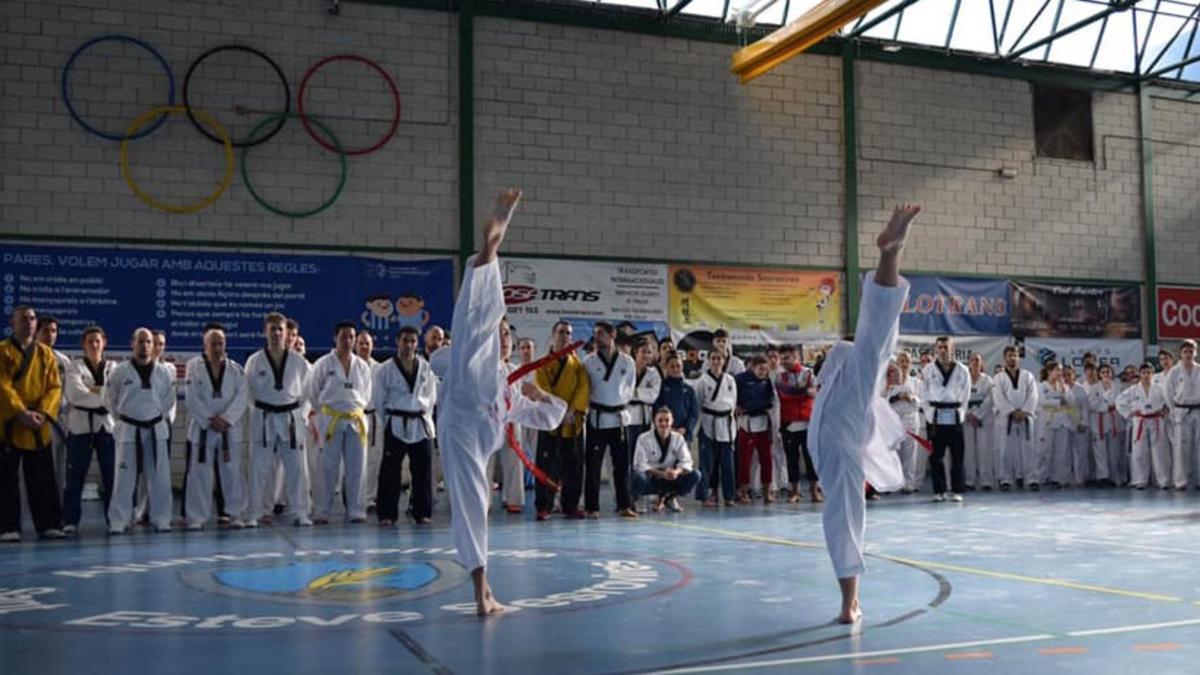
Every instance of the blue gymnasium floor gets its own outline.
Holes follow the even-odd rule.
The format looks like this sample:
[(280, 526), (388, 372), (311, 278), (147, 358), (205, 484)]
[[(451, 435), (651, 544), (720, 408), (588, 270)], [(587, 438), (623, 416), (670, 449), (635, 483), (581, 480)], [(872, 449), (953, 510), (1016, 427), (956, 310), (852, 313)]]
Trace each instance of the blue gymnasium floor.
[(688, 513), (621, 520), (533, 522), (532, 517), (493, 512), (491, 574), (499, 599), (518, 607), (503, 617), (481, 620), (470, 615), (470, 578), (454, 561), (444, 512), (432, 529), (380, 530), (373, 525), (153, 534), (143, 531), (111, 540), (102, 533), (96, 504), (81, 540), (0, 546), (0, 671), (7, 675), (101, 672), (135, 665), (155, 674), (228, 672), (271, 673), (640, 673), (644, 672), (963, 673), (1200, 673), (1200, 500), (1195, 493), (1078, 490), (1019, 494), (971, 493), (965, 505), (928, 503), (928, 494), (888, 498), (869, 507), (870, 572), (863, 583), (864, 624), (854, 630), (832, 623), (839, 597), (821, 542), (819, 507), (757, 504), (724, 512), (703, 511), (687, 501)]

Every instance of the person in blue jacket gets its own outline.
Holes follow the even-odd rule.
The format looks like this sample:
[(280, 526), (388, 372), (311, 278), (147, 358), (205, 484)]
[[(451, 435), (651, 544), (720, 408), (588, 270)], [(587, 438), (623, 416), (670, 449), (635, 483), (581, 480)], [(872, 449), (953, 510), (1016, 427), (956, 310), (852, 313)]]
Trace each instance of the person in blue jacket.
[(668, 359), (666, 365), (666, 376), (663, 380), (659, 396), (654, 407), (666, 406), (671, 410), (674, 421), (674, 431), (680, 433), (688, 443), (692, 441), (699, 414), (699, 406), (694, 388), (686, 382), (683, 376), (683, 364), (677, 354), (672, 354)]

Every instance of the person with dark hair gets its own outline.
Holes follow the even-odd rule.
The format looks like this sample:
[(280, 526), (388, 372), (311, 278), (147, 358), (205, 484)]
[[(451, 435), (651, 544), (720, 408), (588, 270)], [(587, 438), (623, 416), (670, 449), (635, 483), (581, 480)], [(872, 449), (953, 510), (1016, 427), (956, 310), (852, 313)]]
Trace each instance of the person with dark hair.
[(1124, 420), (1117, 412), (1116, 400), (1122, 390), (1113, 378), (1113, 367), (1107, 363), (1099, 366), (1099, 380), (1088, 387), (1088, 414), (1092, 440), (1093, 463), (1096, 481), (1103, 486), (1116, 487), (1126, 485), (1126, 462)]
[(1175, 488), (1181, 490), (1186, 489), (1189, 481), (1189, 466), (1195, 483), (1200, 487), (1200, 369), (1196, 364), (1197, 345), (1195, 341), (1187, 339), (1182, 342), (1180, 349), (1180, 362), (1172, 367), (1165, 378), (1164, 389), (1172, 408), (1176, 433), (1176, 447), (1173, 459)]
[(187, 361), (185, 383), (185, 406), (189, 416), (187, 437), (188, 443), (188, 478), (185, 499), (187, 503), (187, 526), (189, 530), (200, 530), (212, 514), (214, 473), (220, 482), (226, 512), (230, 517), (230, 526), (238, 530), (246, 525), (243, 518), (247, 509), (247, 501), (242, 478), (242, 423), (249, 401), (249, 390), (243, 368), (226, 355), (226, 332), (220, 324), (207, 324), (203, 334), (203, 354)]
[(264, 319), (265, 347), (250, 356), (245, 366), (250, 404), (250, 442), (251, 466), (246, 526), (253, 527), (272, 520), (274, 504), (281, 503), (277, 495), (278, 475), (282, 471), (283, 494), (294, 526), (311, 526), (310, 478), (306, 454), (306, 427), (304, 387), (310, 368), (308, 361), (287, 347), (287, 321), (282, 314), (271, 312)]
[[(930, 438), (934, 448), (930, 460), (933, 483), (933, 502), (947, 501), (962, 502), (965, 483), (963, 419), (969, 404), (972, 387), (970, 374), (966, 366), (956, 360), (953, 342), (947, 335), (935, 339), (936, 360), (922, 370), (922, 388), (928, 423), (932, 432)], [(946, 488), (946, 470), (944, 460), (947, 450), (951, 455), (951, 483), (949, 493)]]
[(60, 410), (62, 382), (57, 361), (51, 348), (35, 340), (38, 324), (37, 314), (31, 307), (18, 305), (10, 313), (11, 336), (0, 342), (0, 542), (19, 542), (21, 525), (20, 475), (23, 471), (29, 506), (37, 534), (44, 538), (63, 538), (62, 520), (51, 447), (53, 420)]
[(723, 354), (725, 363), (725, 371), (735, 377), (746, 370), (745, 363), (733, 353), (729, 333), (724, 328), (720, 328), (713, 332), (712, 346), (714, 350), (719, 351)]
[(964, 422), (964, 463), (966, 488), (991, 491), (995, 485), (998, 456), (995, 450), (994, 415), (994, 405), (992, 397), (993, 380), (984, 370), (983, 356), (977, 352), (972, 352), (968, 360), (971, 382), (971, 392)]
[(383, 453), (378, 478), (378, 494), (377, 517), (382, 528), (398, 523), (403, 461), (408, 458), (411, 477), (411, 488), (408, 513), (417, 524), (424, 525), (431, 523), (433, 504), (433, 441), (435, 437), (433, 409), (437, 399), (437, 380), (428, 363), (417, 354), (419, 334), (414, 326), (402, 326), (397, 334), (397, 355), (376, 369), (373, 378), (373, 405), (382, 421)]
[(1143, 491), (1149, 485), (1156, 485), (1164, 489), (1171, 488), (1171, 454), (1165, 438), (1167, 430), (1163, 419), (1170, 413), (1169, 405), (1162, 387), (1153, 381), (1154, 366), (1149, 363), (1143, 363), (1139, 371), (1139, 382), (1125, 390), (1116, 400), (1117, 411), (1132, 425), (1132, 442), (1130, 476), (1130, 486)]
[(765, 356), (759, 354), (752, 358), (748, 369), (734, 377), (737, 390), (737, 412), (739, 428), (737, 436), (737, 461), (738, 501), (744, 504), (750, 503), (751, 466), (756, 455), (759, 463), (764, 502), (771, 503), (775, 501), (771, 488), (773, 473), (773, 459), (771, 451), (771, 440), (773, 433), (771, 412), (776, 400), (774, 385), (770, 378), (770, 366)]
[[(579, 511), (579, 501), (582, 494), (585, 462), (583, 444), (584, 421), (590, 398), (590, 381), (587, 372), (577, 354), (572, 352), (538, 368), (534, 381), (540, 389), (566, 402), (569, 408), (558, 427), (539, 432), (536, 447), (536, 466), (561, 485), (561, 508), (565, 518), (582, 519), (585, 515)], [(540, 481), (535, 488), (535, 507), (537, 521), (548, 520), (554, 506), (555, 491)], [(558, 352), (567, 348), (572, 342), (573, 328), (569, 322), (559, 320), (551, 327), (550, 352)]]
[(1026, 487), (1032, 491), (1038, 491), (1041, 484), (1047, 483), (1052, 487), (1058, 488), (1065, 482), (1070, 484), (1070, 436), (1073, 424), (1070, 414), (1071, 395), (1064, 385), (1061, 365), (1057, 361), (1051, 360), (1043, 364), (1039, 393), (1039, 409), (1035, 434), (1037, 441), (1036, 461), (1033, 467), (1026, 467)]
[[(812, 503), (821, 503), (823, 499), (808, 446), (808, 430), (816, 393), (816, 378), (814, 372), (802, 363), (799, 345), (785, 345), (781, 351), (781, 366), (784, 370), (779, 376), (776, 386), (780, 407), (780, 426), (786, 461), (789, 487), (789, 503), (799, 503), (801, 498), (800, 483), (802, 474), (809, 483)], [(802, 458), (804, 463), (803, 470), (800, 463)]]
[(600, 475), (605, 453), (609, 453), (612, 463), (612, 477), (619, 516), (636, 519), (637, 514), (629, 493), (631, 453), (625, 437), (625, 430), (631, 420), (628, 406), (633, 397), (636, 386), (636, 365), (631, 357), (620, 352), (616, 346), (616, 329), (611, 323), (600, 321), (594, 325), (593, 336), (597, 350), (582, 361), (589, 379), (590, 397), (586, 431), (584, 497), (586, 517), (592, 519), (599, 518)]
[(1033, 373), (1020, 367), (1019, 351), (1014, 345), (1004, 347), (1004, 371), (993, 379), (993, 399), (996, 418), (995, 429), (999, 459), (998, 476), (1001, 491), (1009, 491), (1014, 480), (1020, 483), (1035, 471), (1036, 438), (1034, 434), (1034, 424), (1038, 410), (1039, 388)]
[[(642, 434), (650, 430), (653, 425), (654, 405), (658, 399), (662, 384), (662, 376), (654, 361), (656, 350), (652, 340), (643, 338), (636, 344), (634, 353), (636, 374), (634, 392), (630, 404), (630, 422), (628, 427), (626, 440), (630, 457), (635, 454), (638, 440)], [(633, 505), (637, 508), (636, 499)]]
[(725, 364), (725, 353), (715, 349), (709, 352), (709, 366), (694, 384), (701, 411), (699, 441), (701, 469), (708, 478), (697, 485), (696, 497), (706, 507), (715, 507), (718, 503), (718, 483), (726, 508), (735, 506), (735, 485), (734, 446), (737, 436), (737, 428), (734, 416), (737, 403), (737, 388), (734, 376), (728, 373)]
[(691, 444), (699, 413), (699, 406), (694, 388), (684, 379), (682, 362), (677, 353), (667, 358), (667, 365), (658, 400), (655, 403), (655, 408), (666, 407), (671, 410), (674, 430), (682, 436), (687, 443)]
[(72, 534), (77, 531), (81, 517), (81, 500), (84, 483), (94, 453), (99, 464), (101, 479), (101, 498), (106, 516), (113, 489), (115, 447), (113, 434), (114, 420), (110, 411), (105, 407), (103, 395), (106, 383), (118, 364), (103, 357), (107, 341), (103, 328), (89, 325), (84, 331), (81, 341), (83, 356), (73, 361), (66, 371), (63, 391), (70, 404), (66, 422), (68, 434), (67, 450), (66, 484), (63, 495), (64, 533)]
[(369, 364), (353, 352), (356, 335), (355, 323), (341, 320), (334, 327), (335, 350), (315, 361), (311, 369), (305, 387), (306, 397), (315, 411), (318, 434), (323, 444), (321, 452), (321, 480), (315, 498), (313, 523), (328, 524), (339, 486), (339, 479), (344, 463), (344, 499), (347, 517), (351, 523), (364, 523), (366, 518), (366, 504), (364, 490), (367, 446), (369, 441), (365, 411), (369, 406), (372, 393), (372, 372)]
[(694, 470), (691, 454), (687, 443), (681, 435), (673, 430), (674, 422), (672, 414), (668, 407), (663, 406), (655, 409), (653, 416), (653, 428), (642, 433), (637, 440), (633, 463), (631, 492), (634, 500), (639, 500), (643, 494), (658, 494), (658, 499), (654, 512), (661, 512), (668, 504), (671, 511), (678, 513), (683, 511), (677, 496), (691, 492), (702, 477), (699, 471)]
[[(71, 364), (71, 359), (55, 348), (59, 334), (59, 326), (58, 321), (55, 317), (48, 315), (43, 315), (38, 317), (37, 341), (51, 349), (59, 369), (60, 381), (65, 383), (66, 373)], [(51, 434), (52, 442), (52, 452), (54, 460), (56, 485), (60, 490), (65, 486), (66, 470), (67, 438), (57, 429)], [(65, 395), (61, 397), (60, 408), (55, 414), (55, 418), (59, 420), (66, 420), (69, 408), (69, 403)]]

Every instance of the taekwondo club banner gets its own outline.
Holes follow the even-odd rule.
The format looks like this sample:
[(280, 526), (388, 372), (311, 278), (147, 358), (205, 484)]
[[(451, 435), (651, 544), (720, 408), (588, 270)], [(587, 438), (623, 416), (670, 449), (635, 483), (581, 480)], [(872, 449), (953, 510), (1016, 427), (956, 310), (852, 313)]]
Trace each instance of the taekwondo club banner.
[(667, 308), (666, 269), (664, 265), (632, 263), (610, 263), (560, 259), (522, 258), (502, 257), (500, 265), (508, 317), (518, 337), (532, 337), (540, 354), (549, 342), (551, 328), (560, 318), (572, 324), (575, 339), (588, 340), (595, 321), (610, 321), (626, 334), (653, 332), (661, 337), (667, 334)]
[(1200, 288), (1158, 286), (1156, 301), (1158, 334), (1160, 339), (1200, 339)]
[(1024, 355), (1022, 361), (1022, 367), (1037, 374), (1044, 363), (1050, 360), (1054, 360), (1061, 364), (1073, 366), (1082, 377), (1083, 355), (1089, 352), (1095, 354), (1099, 365), (1110, 364), (1118, 375), (1125, 366), (1141, 364), (1144, 360), (1145, 352), (1141, 340), (1115, 340), (1029, 337), (1024, 340)]
[[(971, 353), (976, 352), (980, 353), (984, 361), (985, 372), (991, 374), (993, 367), (1003, 364), (1003, 349), (1013, 342), (1008, 336), (955, 336), (953, 340), (956, 359), (966, 364)], [(934, 349), (935, 336), (901, 334), (897, 342), (897, 350), (907, 351), (912, 357), (914, 368), (919, 367), (919, 356), (921, 351)]]
[(1007, 280), (916, 275), (905, 275), (911, 286), (908, 298), (902, 310), (900, 329), (903, 334), (955, 335), (1011, 335), (1012, 329), (1009, 307), (1009, 285)]
[(345, 319), (371, 331), (381, 352), (393, 349), (398, 328), (408, 324), (420, 330), (434, 324), (449, 326), (453, 305), (453, 264), (451, 260), (402, 261), (352, 256), (300, 256), (119, 248), (21, 246), (0, 244), (0, 275), (3, 279), (5, 316), (15, 304), (31, 304), (40, 314), (56, 316), (60, 329), (59, 348), (77, 351), (83, 328), (94, 323), (105, 328), (114, 351), (125, 350), (133, 330), (140, 326), (166, 330), (171, 353), (200, 353), (202, 325), (213, 320), (226, 326), (229, 352), (239, 359), (263, 345), (262, 316), (276, 310), (299, 321), (310, 354), (332, 349), (332, 326)]
[(686, 340), (707, 347), (713, 331), (721, 327), (729, 331), (732, 342), (743, 344), (764, 344), (801, 341), (813, 338), (836, 338), (842, 329), (842, 277), (838, 271), (801, 271), (778, 269), (676, 265), (670, 267), (670, 325), (676, 342)]
[(1015, 336), (1030, 337), (1132, 339), (1141, 337), (1140, 286), (1134, 284), (1109, 286), (1039, 284), (1013, 281), (1011, 287), (1012, 328)]

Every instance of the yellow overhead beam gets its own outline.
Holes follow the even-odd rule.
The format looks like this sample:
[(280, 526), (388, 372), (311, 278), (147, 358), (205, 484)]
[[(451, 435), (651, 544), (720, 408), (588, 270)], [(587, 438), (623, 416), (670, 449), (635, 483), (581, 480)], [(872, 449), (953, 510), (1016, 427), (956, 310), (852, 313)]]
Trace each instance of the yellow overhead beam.
[(825, 0), (796, 19), (756, 42), (741, 49), (733, 55), (731, 71), (740, 77), (741, 82), (745, 84), (812, 46), (835, 32), (847, 23), (864, 15), (887, 0)]

